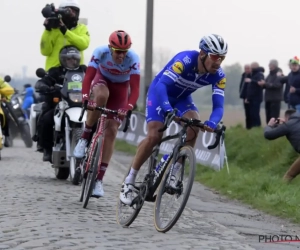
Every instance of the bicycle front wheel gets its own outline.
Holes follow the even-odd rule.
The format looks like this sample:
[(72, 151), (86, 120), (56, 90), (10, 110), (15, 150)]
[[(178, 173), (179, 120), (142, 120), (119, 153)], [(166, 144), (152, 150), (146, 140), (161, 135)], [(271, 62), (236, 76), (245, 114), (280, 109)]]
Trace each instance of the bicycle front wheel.
[(96, 177), (98, 172), (98, 163), (100, 159), (100, 155), (102, 148), (103, 138), (101, 137), (100, 136), (96, 142), (95, 141), (96, 144), (94, 148), (93, 152), (89, 152), (92, 154), (91, 158), (92, 156), (91, 160), (85, 183), (84, 194), (83, 200), (84, 200), (83, 204), (83, 208), (86, 208), (93, 191), (95, 184)]
[[(185, 207), (187, 202), (193, 185), (195, 173), (196, 163), (196, 159), (194, 151), (192, 147), (188, 146), (185, 146), (180, 149), (179, 153), (176, 157), (176, 162), (181, 162), (182, 164), (181, 168), (174, 172), (173, 173), (175, 178), (174, 183), (171, 187), (168, 182), (168, 181), (173, 159), (170, 163), (164, 175), (158, 191), (156, 200), (154, 208), (154, 224), (157, 231), (162, 232), (166, 232), (170, 230), (176, 223), (180, 217)], [(178, 203), (177, 205), (174, 203)]]
[(85, 167), (86, 161), (84, 157), (81, 161), (80, 166), (81, 164), (81, 170), (80, 168), (81, 172), (80, 171), (81, 186), (80, 197), (79, 201), (82, 202), (84, 198), (84, 193), (86, 184), (87, 174), (85, 173), (86, 165)]
[[(148, 184), (145, 180), (146, 174), (147, 176), (150, 172), (153, 164), (153, 160), (151, 160), (151, 156), (142, 166), (140, 169), (136, 178), (135, 185), (137, 189), (134, 194), (134, 198), (135, 197), (139, 196), (140, 198), (137, 203), (130, 206), (126, 205), (122, 203), (118, 196), (117, 206), (116, 217), (118, 224), (124, 227), (129, 227), (134, 221), (137, 217), (144, 203), (144, 200), (147, 194), (148, 190)], [(123, 180), (124, 183), (126, 177), (129, 173), (131, 166), (130, 167), (126, 175)]]

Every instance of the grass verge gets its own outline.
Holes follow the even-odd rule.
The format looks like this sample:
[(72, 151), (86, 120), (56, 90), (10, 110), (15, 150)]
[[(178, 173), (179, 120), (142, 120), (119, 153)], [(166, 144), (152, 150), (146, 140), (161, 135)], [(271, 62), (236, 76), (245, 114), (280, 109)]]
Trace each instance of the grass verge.
[[(300, 220), (300, 177), (296, 178), (289, 184), (282, 181), (282, 177), (293, 162), (299, 155), (294, 151), (286, 139), (282, 138), (272, 141), (268, 141), (263, 138), (263, 133), (261, 128), (253, 129), (248, 131), (240, 126), (236, 126), (227, 130), (225, 142), (230, 171), (229, 176), (225, 167), (219, 173), (205, 166), (198, 165), (195, 180), (231, 198), (239, 200), (260, 210), (279, 217), (288, 219), (299, 224)], [(130, 145), (123, 141), (117, 141), (115, 149), (133, 154), (135, 153), (136, 147)]]

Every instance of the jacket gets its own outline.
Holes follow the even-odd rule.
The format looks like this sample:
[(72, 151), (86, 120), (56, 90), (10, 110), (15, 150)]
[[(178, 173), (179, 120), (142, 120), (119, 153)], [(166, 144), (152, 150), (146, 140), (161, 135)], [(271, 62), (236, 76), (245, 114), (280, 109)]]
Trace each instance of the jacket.
[(83, 51), (89, 47), (90, 39), (89, 33), (86, 25), (82, 24), (78, 24), (75, 28), (66, 31), (65, 35), (63, 35), (59, 28), (53, 29), (51, 31), (45, 30), (42, 35), (40, 46), (40, 51), (42, 55), (46, 56), (45, 70), (47, 71), (51, 68), (60, 66), (59, 53), (62, 48), (67, 45), (73, 45), (78, 48), (81, 53), (81, 60), (80, 64), (84, 64), (84, 55)]
[(291, 72), (288, 76), (288, 83), (290, 87), (294, 87), (296, 90), (296, 92), (294, 93), (288, 93), (288, 100), (290, 105), (295, 106), (300, 104), (300, 70), (296, 72)]
[[(9, 102), (11, 98), (14, 93), (14, 91), (13, 87), (12, 87), (0, 77), (0, 105), (1, 103), (1, 98), (5, 97)], [(1, 104), (0, 107), (0, 116), (1, 114), (4, 118), (4, 113), (1, 107)], [(1, 124), (2, 128), (4, 125), (5, 124)], [(5, 120), (4, 121), (5, 123)]]
[(300, 114), (293, 114), (286, 123), (280, 124), (276, 126), (273, 127), (267, 126), (264, 128), (264, 137), (269, 140), (273, 140), (283, 136), (287, 136), (286, 137), (296, 152), (300, 153)]
[(288, 104), (289, 102), (289, 91), (290, 87), (289, 84), (288, 79), (291, 73), (291, 72), (287, 75), (289, 76), (285, 76), (281, 77), (280, 82), (282, 83), (280, 84), (285, 84), (285, 87), (283, 95), (284, 102)]
[(11, 98), (14, 93), (14, 91), (13, 87), (12, 87), (0, 77), (0, 95), (3, 97), (1, 98), (5, 97), (9, 102)]
[(271, 71), (270, 72), (265, 81), (266, 82), (264, 86), (265, 90), (264, 98), (265, 102), (277, 102), (282, 101), (283, 97), (283, 86), (281, 82), (280, 81), (281, 77), (276, 75), (278, 74), (279, 68), (278, 68)]
[(244, 82), (245, 78), (251, 78), (251, 74), (247, 74), (244, 72), (241, 77), (241, 79), (239, 89), (240, 98), (242, 99), (246, 99), (247, 91), (247, 83)]
[(22, 109), (26, 109), (25, 110), (31, 107), (31, 106), (34, 102), (34, 88), (32, 87), (27, 87), (25, 90), (25, 94), (22, 106)]
[(258, 86), (258, 81), (264, 80), (264, 74), (263, 76), (264, 68), (260, 67), (257, 68), (253, 69), (252, 68), (251, 82), (247, 83), (244, 84), (243, 93), (240, 95), (245, 96), (246, 96), (246, 99), (251, 102), (255, 101), (256, 102), (262, 102), (263, 98), (263, 89), (259, 84)]

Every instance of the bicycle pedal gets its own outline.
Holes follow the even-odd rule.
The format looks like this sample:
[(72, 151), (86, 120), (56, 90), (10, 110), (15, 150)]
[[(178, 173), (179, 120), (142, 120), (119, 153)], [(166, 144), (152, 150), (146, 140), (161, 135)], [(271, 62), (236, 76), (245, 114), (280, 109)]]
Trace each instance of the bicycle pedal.
[(97, 199), (98, 199), (102, 196), (92, 195), (90, 196)]
[(181, 189), (176, 187), (177, 188), (175, 188), (171, 186), (170, 187), (169, 185), (165, 187), (165, 192), (171, 195), (173, 195), (177, 193), (179, 193), (177, 192)]

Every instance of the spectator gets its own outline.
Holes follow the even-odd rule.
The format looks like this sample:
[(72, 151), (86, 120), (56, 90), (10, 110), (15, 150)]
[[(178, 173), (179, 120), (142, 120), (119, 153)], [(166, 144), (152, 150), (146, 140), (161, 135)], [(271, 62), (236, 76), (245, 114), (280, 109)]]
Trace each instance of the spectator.
[(67, 8), (73, 12), (71, 16), (67, 15), (62, 17), (62, 21), (58, 27), (53, 27), (53, 23), (47, 18), (44, 23), (45, 29), (42, 36), (40, 46), (40, 50), (42, 55), (46, 56), (46, 61), (45, 70), (47, 71), (51, 68), (60, 66), (59, 55), (62, 48), (67, 45), (72, 45), (78, 48), (81, 53), (81, 64), (84, 64), (84, 56), (83, 51), (89, 47), (90, 39), (89, 33), (85, 24), (78, 24), (79, 17), (80, 11), (80, 7), (77, 0), (62, 0), (58, 8)]
[(249, 130), (253, 127), (257, 127), (261, 126), (260, 111), (260, 107), (263, 97), (263, 88), (259, 85), (259, 81), (264, 80), (264, 68), (260, 67), (258, 63), (254, 61), (251, 65), (251, 69), (252, 73), (250, 77), (245, 78), (245, 87), (243, 87), (242, 96), (245, 96), (245, 103), (249, 104), (249, 124), (250, 122)]
[(281, 82), (280, 83), (280, 78), (282, 75), (282, 71), (278, 66), (278, 61), (276, 60), (271, 60), (269, 64), (269, 66), (270, 72), (265, 81), (263, 80), (258, 83), (259, 85), (265, 89), (264, 97), (265, 105), (266, 119), (266, 123), (268, 123), (272, 117), (279, 117), (280, 113), (282, 97), (283, 97), (283, 86)]
[(244, 67), (244, 73), (242, 74), (239, 89), (240, 97), (243, 101), (244, 108), (245, 114), (245, 119), (246, 129), (250, 129), (251, 128), (250, 121), (250, 116), (249, 103), (245, 101), (246, 99), (246, 95), (247, 87), (246, 89), (247, 83), (245, 83), (245, 78), (250, 78), (251, 76), (251, 66), (248, 64), (247, 63)]
[(284, 101), (288, 106), (288, 108), (290, 108), (289, 99), (289, 94), (290, 86), (288, 82), (288, 77), (289, 79), (291, 72), (292, 74), (292, 65), (294, 61), (299, 61), (298, 57), (296, 55), (295, 57), (289, 60), (289, 67), (291, 71), (290, 72), (288, 75), (289, 76), (283, 76), (280, 81), (281, 81), (282, 84), (286, 84), (285, 87), (284, 93), (283, 95)]
[[(296, 113), (296, 110), (286, 110), (284, 119), (278, 118), (279, 119), (271, 118), (268, 124), (264, 130), (264, 137), (269, 140), (273, 140), (283, 136), (287, 136), (286, 137), (296, 152), (300, 153), (300, 114)], [(285, 174), (283, 178), (284, 180), (289, 181), (293, 180), (300, 172), (300, 156), (292, 165), (289, 169)]]
[(291, 71), (288, 77), (287, 81), (289, 85), (288, 100), (288, 102), (291, 108), (294, 109), (299, 113), (300, 113), (300, 65), (299, 67), (300, 62), (298, 58), (296, 56), (291, 62)]

